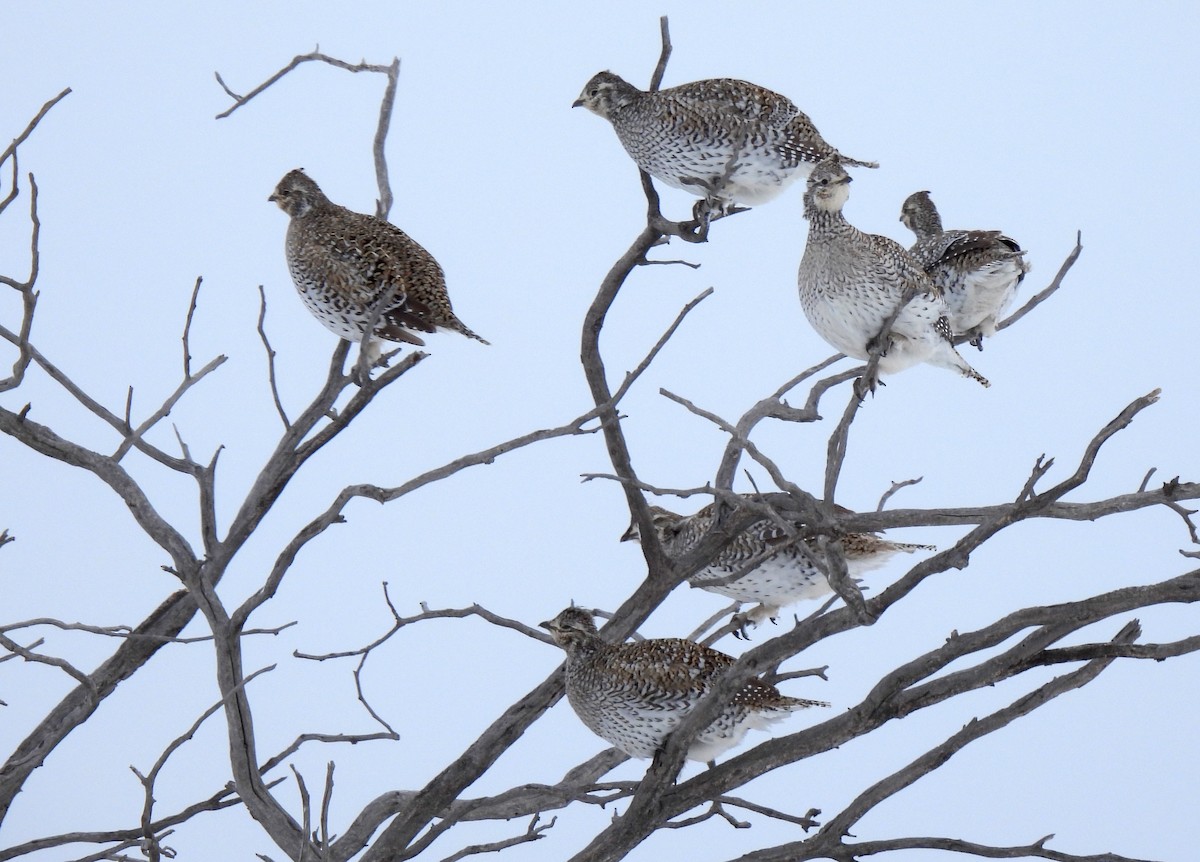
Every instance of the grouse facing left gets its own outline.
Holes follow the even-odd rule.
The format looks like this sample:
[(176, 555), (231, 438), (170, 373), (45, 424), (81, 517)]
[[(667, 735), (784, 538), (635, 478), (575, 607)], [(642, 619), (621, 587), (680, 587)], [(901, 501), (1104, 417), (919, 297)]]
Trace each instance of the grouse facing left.
[(373, 216), (354, 212), (330, 201), (312, 179), (299, 169), (285, 175), (269, 198), (291, 217), (286, 237), (286, 259), (294, 283), (308, 309), (330, 330), (342, 338), (356, 342), (364, 341), (369, 355), (378, 353), (373, 339), (363, 339), (377, 305), (390, 293), (372, 335), (389, 341), (423, 345), (424, 341), (415, 332), (453, 331), (489, 344), (454, 316), (441, 267), (427, 251), (396, 226)]
[(860, 161), (842, 155), (824, 140), (810, 119), (786, 97), (755, 84), (735, 79), (702, 80), (656, 91), (643, 91), (607, 70), (592, 77), (573, 106), (581, 106), (610, 121), (626, 151), (642, 170), (670, 186), (690, 191), (715, 203), (757, 205), (776, 197), (791, 181), (807, 175), (818, 161), (832, 156), (849, 165), (877, 168), (877, 163)]
[[(590, 612), (570, 606), (553, 619), (540, 624), (566, 652), (566, 691), (570, 705), (588, 728), (631, 757), (652, 758), (668, 736), (736, 661), (728, 655), (684, 638), (667, 638), (609, 644), (599, 637)], [(829, 703), (784, 696), (773, 686), (752, 677), (734, 696), (715, 720), (695, 737), (688, 751), (688, 759), (707, 762), (740, 742), (749, 728), (763, 728), (797, 710)]]

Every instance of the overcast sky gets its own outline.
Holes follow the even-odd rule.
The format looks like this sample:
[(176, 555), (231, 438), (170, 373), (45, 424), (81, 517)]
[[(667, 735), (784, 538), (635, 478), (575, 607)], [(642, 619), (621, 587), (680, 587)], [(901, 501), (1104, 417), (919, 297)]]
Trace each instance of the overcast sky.
[[(369, 213), (377, 196), (370, 151), (384, 79), (308, 65), (232, 116), (213, 71), (242, 93), (314, 46), (348, 61), (403, 62), (388, 154), (396, 200), (390, 216), (443, 263), (457, 314), (493, 347), (448, 334), (429, 338), (430, 359), (392, 388), (297, 480), (221, 587), (231, 603), (253, 590), (279, 547), (349, 482), (389, 484), (528, 430), (564, 423), (591, 406), (578, 359), (580, 322), (602, 276), (641, 229), (645, 204), (635, 171), (606, 122), (570, 105), (593, 72), (608, 68), (644, 87), (659, 55), (658, 15), (669, 14), (674, 47), (665, 85), (709, 77), (742, 77), (790, 96), (841, 151), (882, 165), (856, 174), (846, 215), (856, 226), (910, 243), (897, 215), (908, 193), (928, 188), (948, 227), (1000, 228), (1023, 244), (1034, 267), (1017, 301), (1048, 284), (1082, 230), (1083, 253), (1058, 295), (967, 358), (994, 384), (988, 390), (939, 369), (920, 367), (894, 377), (855, 422), (838, 502), (869, 510), (893, 481), (924, 477), (893, 501), (905, 507), (973, 506), (1013, 500), (1040, 453), (1058, 459), (1049, 482), (1070, 474), (1088, 440), (1131, 400), (1161, 386), (1163, 398), (1106, 447), (1079, 501), (1134, 491), (1152, 466), (1157, 480), (1200, 477), (1196, 440), (1199, 300), (1195, 274), (1198, 20), (1192, 3), (600, 3), (590, 4), (214, 3), (5, 4), (0, 74), (0, 139), (15, 137), (48, 98), (73, 88), (20, 150), (20, 171), (36, 174), (42, 227), (36, 346), (116, 413), (133, 385), (135, 416), (149, 413), (179, 382), (182, 322), (196, 276), (205, 278), (190, 345), (197, 364), (224, 353), (230, 360), (170, 416), (201, 461), (221, 445), (220, 510), (230, 516), (279, 432), (255, 325), (263, 284), (284, 401), (294, 411), (317, 391), (336, 340), (301, 307), (283, 262), (285, 215), (265, 199), (284, 172), (303, 166), (333, 200)], [(369, 732), (373, 727), (355, 703), (349, 665), (298, 663), (290, 654), (357, 648), (388, 629), (381, 580), (404, 611), (478, 603), (534, 625), (570, 602), (615, 608), (645, 575), (638, 548), (617, 542), (628, 517), (618, 488), (578, 476), (610, 469), (599, 436), (536, 445), (384, 507), (356, 502), (342, 525), (309, 546), (256, 625), (300, 624), (249, 648), (248, 668), (280, 663), (251, 687), (263, 752), (279, 750), (300, 731)], [(1198, 658), (1114, 666), (1091, 685), (983, 740), (864, 820), (858, 838), (940, 834), (999, 844), (1025, 844), (1054, 831), (1056, 849), (1181, 861), (1198, 847), (1195, 726)], [(794, 281), (806, 234), (798, 186), (769, 204), (715, 225), (711, 243), (661, 250), (702, 265), (638, 270), (611, 312), (602, 345), (613, 378), (634, 366), (687, 300), (714, 287), (623, 406), (636, 467), (653, 485), (690, 488), (712, 479), (725, 438), (657, 393), (662, 386), (732, 420), (794, 374), (831, 354), (802, 317)], [(1067, 600), (1187, 572), (1185, 527), (1173, 512), (1152, 510), (1094, 524), (1026, 523), (990, 541), (965, 570), (935, 577), (873, 628), (826, 641), (786, 667), (831, 666), (831, 681), (793, 680), (785, 691), (849, 706), (892, 666), (1022, 606)], [(293, 761), (316, 785), (329, 758), (338, 760), (338, 828), (377, 792), (418, 787), (562, 660), (561, 652), (475, 620), (435, 622), (406, 632), (372, 660), (365, 678), (373, 703), (403, 735), (399, 744), (303, 750)], [(19, 538), (0, 552), (0, 603), (5, 621), (44, 616), (103, 624), (136, 623), (176, 587), (155, 548), (105, 486), (0, 439), (0, 524)], [(4, 826), (1, 847), (51, 832), (133, 826), (143, 803), (135, 776), (218, 695), (206, 646), (168, 648), (35, 773)], [(752, 785), (753, 798), (833, 813), (872, 781), (1033, 686), (1027, 681), (976, 694)], [(561, 702), (472, 793), (549, 780), (602, 748)], [(801, 836), (788, 826), (758, 822), (747, 834), (716, 823), (651, 839), (630, 858), (719, 860)], [(68, 687), (64, 675), (7, 661), (0, 666), (0, 751), (7, 753)], [(214, 719), (176, 756), (159, 786), (163, 812), (207, 796), (228, 779), (223, 723)], [(201, 817), (171, 839), (185, 860), (280, 855), (241, 811)], [(36, 372), (0, 402), (104, 452), (117, 442)], [(762, 425), (756, 440), (800, 484), (818, 493), (830, 425)], [(508, 861), (566, 859), (610, 814), (567, 811), (545, 840), (505, 852)], [(681, 587), (642, 631), (680, 636), (721, 606), (718, 597)], [(193, 487), (131, 459), (157, 506), (195, 538)], [(27, 182), (0, 222), (0, 272), (21, 277), (28, 267)], [(1195, 634), (1195, 610), (1184, 605), (1143, 615), (1146, 643)], [(113, 643), (47, 632), (45, 650), (93, 668)], [(892, 537), (949, 546), (962, 531), (929, 529)], [(664, 210), (683, 218), (692, 199), (665, 189)], [(905, 571), (896, 563), (867, 578), (876, 591)], [(19, 306), (3, 291), (0, 322), (13, 326)], [(840, 416), (844, 386), (822, 406)], [(172, 447), (169, 422), (153, 438)]]

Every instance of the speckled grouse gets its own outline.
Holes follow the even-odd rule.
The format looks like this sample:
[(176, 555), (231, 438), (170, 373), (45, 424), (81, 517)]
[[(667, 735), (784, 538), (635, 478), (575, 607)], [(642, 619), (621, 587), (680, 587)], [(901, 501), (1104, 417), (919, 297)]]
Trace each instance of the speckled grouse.
[[(566, 689), (569, 702), (583, 723), (599, 736), (631, 757), (652, 758), (668, 735), (716, 684), (736, 659), (710, 648), (682, 638), (660, 638), (611, 645), (599, 637), (590, 612), (571, 606), (541, 625), (566, 652)], [(707, 762), (740, 742), (749, 728), (763, 729), (794, 711), (811, 706), (829, 706), (826, 702), (788, 697), (761, 680), (751, 679), (739, 690), (716, 719), (692, 741), (687, 758)]]
[(927, 191), (918, 191), (909, 196), (902, 205), (900, 221), (915, 234), (917, 240), (910, 250), (945, 295), (950, 326), (955, 335), (973, 334), (972, 345), (982, 348), (982, 338), (995, 335), (997, 322), (1011, 304), (1021, 281), (1030, 268), (1019, 243), (997, 230), (943, 230), (940, 216)]
[[(827, 580), (814, 561), (818, 553), (815, 539), (794, 539), (775, 521), (765, 518), (754, 522), (736, 536), (704, 567), (688, 578), (689, 585), (744, 602), (759, 602), (744, 618), (752, 624), (776, 617), (781, 607), (802, 600), (822, 597), (832, 592)], [(686, 555), (704, 539), (712, 528), (717, 507), (713, 502), (692, 515), (685, 516), (651, 505), (650, 512), (655, 532), (667, 555), (677, 559)], [(841, 542), (848, 573), (855, 578), (880, 567), (896, 554), (936, 549), (930, 545), (894, 542), (869, 533), (852, 533), (842, 537)], [(622, 537), (622, 541), (640, 541), (640, 530), (635, 520)], [(803, 523), (795, 522), (791, 525), (802, 536), (805, 528)]]
[(809, 176), (805, 196), (805, 217), (810, 221), (807, 242), (798, 273), (799, 294), (804, 313), (818, 334), (843, 354), (862, 360), (869, 359), (869, 346), (874, 344), (885, 323), (905, 297), (909, 296), (893, 325), (878, 366), (880, 372), (890, 375), (922, 362), (956, 371), (986, 386), (991, 385), (961, 357), (952, 344), (945, 300), (920, 263), (906, 250), (889, 237), (864, 233), (848, 223), (841, 211), (849, 196), (850, 177), (835, 159), (822, 161)]
[[(329, 329), (343, 339), (361, 342), (377, 305), (387, 297), (373, 332), (379, 339), (421, 345), (425, 342), (415, 332), (431, 333), (440, 329), (456, 332), (488, 344), (455, 316), (447, 293), (443, 270), (427, 251), (396, 226), (373, 216), (354, 212), (331, 202), (312, 179), (299, 169), (285, 175), (269, 198), (290, 216), (285, 245), (288, 268), (306, 307)], [(363, 346), (372, 358), (379, 354), (373, 338)]]
[(642, 170), (672, 187), (684, 189), (723, 206), (732, 203), (758, 205), (775, 197), (794, 179), (805, 176), (816, 162), (833, 154), (852, 166), (877, 167), (877, 163), (854, 160), (843, 156), (823, 139), (809, 118), (784, 96), (748, 82), (731, 79), (702, 80), (656, 91), (643, 91), (608, 71), (597, 73), (586, 85), (574, 106), (582, 106), (610, 121), (626, 151)]

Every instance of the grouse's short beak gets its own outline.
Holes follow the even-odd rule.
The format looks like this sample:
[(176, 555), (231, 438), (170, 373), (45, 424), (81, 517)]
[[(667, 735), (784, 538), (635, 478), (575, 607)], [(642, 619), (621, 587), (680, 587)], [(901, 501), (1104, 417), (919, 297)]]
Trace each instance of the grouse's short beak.
[(582, 98), (579, 98), (572, 103), (572, 108), (576, 108), (584, 105), (584, 101)]
[(551, 621), (542, 621), (537, 626), (545, 629), (549, 631), (553, 631), (553, 625)]
[(267, 200), (270, 202), (276, 202), (277, 198), (275, 194), (274, 193), (269, 196)]
[(847, 174), (843, 180), (841, 180), (842, 183), (847, 184), (848, 184), (853, 181), (853, 178)]
[(640, 536), (636, 529), (636, 525), (631, 525), (623, 534), (620, 539), (621, 542), (634, 541), (638, 540)]

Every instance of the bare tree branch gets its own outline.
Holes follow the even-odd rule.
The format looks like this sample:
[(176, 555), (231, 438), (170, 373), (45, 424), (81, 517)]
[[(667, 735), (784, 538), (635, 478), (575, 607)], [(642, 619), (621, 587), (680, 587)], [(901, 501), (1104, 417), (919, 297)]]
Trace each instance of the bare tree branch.
[(835, 354), (821, 363), (809, 368), (794, 377), (769, 396), (755, 404), (737, 423), (719, 466), (714, 483), (719, 489), (730, 489), (744, 446), (755, 426), (765, 418), (775, 418), (787, 421), (814, 422), (822, 419), (817, 410), (821, 395), (831, 387), (854, 377), (854, 371), (847, 372), (827, 378), (814, 385), (804, 408), (791, 408), (783, 399), (793, 388), (843, 358), (842, 354)]
[(30, 663), (39, 664), (57, 668), (70, 676), (82, 685), (91, 687), (92, 683), (88, 676), (66, 660), (57, 657), (44, 655), (34, 652), (33, 648), (21, 646), (4, 634), (0, 634), (0, 647)]
[(377, 202), (376, 216), (386, 221), (393, 202), (385, 151), (386, 139), (391, 126), (391, 120), (399, 81), (400, 63), (399, 58), (394, 58), (386, 69), (387, 83), (380, 107), (380, 114), (373, 142), (373, 157), (380, 196)]
[(227, 110), (216, 115), (216, 119), (226, 118), (289, 73), (304, 63), (312, 61), (321, 62), (352, 72), (368, 72), (388, 74), (391, 67), (364, 63), (352, 64), (324, 54), (318, 50), (302, 55), (297, 55), (293, 60), (262, 83), (254, 88), (245, 95), (238, 95), (227, 86), (219, 73), (214, 73), (218, 83), (235, 103)]
[[(167, 416), (189, 389), (223, 364), (228, 359), (223, 354), (213, 359), (194, 375), (188, 375), (158, 409), (135, 429), (129, 427), (128, 420), (124, 423), (126, 427), (125, 436), (111, 457), (115, 461), (120, 462), (127, 453), (141, 442), (145, 434), (160, 421)], [(185, 456), (184, 462), (194, 467), (199, 465), (190, 464), (190, 458)], [(194, 469), (188, 472), (196, 473)]]
[[(1138, 859), (1110, 853), (1095, 855), (1080, 855), (1047, 849), (1044, 844), (1055, 836), (1048, 835), (1029, 845), (1008, 847), (993, 846), (952, 838), (919, 837), (857, 842), (847, 846), (835, 856), (829, 857), (837, 862), (851, 862), (878, 854), (906, 850), (937, 850), (993, 859), (1018, 859), (1035, 858), (1051, 860), (1055, 862), (1150, 862), (1150, 860)], [(783, 848), (771, 848), (740, 856), (736, 862), (781, 862), (798, 857), (787, 856)]]
[(593, 433), (581, 427), (596, 418), (598, 411), (592, 410), (561, 426), (528, 433), (472, 454), (464, 456), (420, 475), (399, 486), (388, 488), (365, 484), (349, 486), (343, 489), (325, 511), (310, 522), (293, 538), (279, 555), (266, 583), (234, 613), (232, 619), (235, 626), (244, 625), (250, 614), (271, 597), (302, 548), (332, 525), (346, 522), (341, 512), (351, 500), (361, 497), (384, 503), (393, 501), (431, 483), (438, 481), (469, 467), (492, 463), (499, 456), (547, 439)]
[(197, 306), (199, 293), (202, 282), (202, 276), (198, 276), (194, 286), (186, 316), (182, 338), (183, 354), (183, 375), (186, 380), (191, 376), (190, 364), (192, 356), (190, 350), (189, 338), (194, 316)]
[(420, 602), (421, 613), (410, 617), (401, 617), (393, 611), (396, 623), (384, 634), (363, 647), (352, 650), (316, 655), (297, 651), (293, 654), (298, 658), (317, 661), (365, 655), (384, 643), (401, 629), (413, 624), (434, 619), (460, 619), (471, 616), (477, 616), (496, 626), (514, 630), (529, 637), (549, 644), (553, 643), (550, 637), (519, 621), (500, 616), (478, 604), (458, 609), (444, 609), (430, 610), (425, 602)]
[(633, 371), (626, 374), (625, 378), (612, 397), (614, 404), (619, 403), (627, 393), (632, 385), (644, 372), (650, 365), (668, 341), (674, 334), (682, 323), (684, 319), (697, 305), (713, 293), (713, 288), (709, 287), (684, 306), (675, 319), (639, 364)]
[[(746, 812), (801, 827), (805, 840), (745, 854), (743, 860), (852, 860), (903, 849), (943, 850), (982, 857), (1133, 862), (1117, 855), (1086, 857), (1045, 849), (1048, 837), (1025, 847), (988, 846), (950, 838), (901, 838), (849, 843), (849, 832), (870, 812), (939, 767), (963, 747), (1094, 678), (1116, 659), (1159, 660), (1200, 652), (1200, 633), (1161, 643), (1134, 643), (1139, 625), (1121, 617), (1145, 609), (1200, 602), (1200, 571), (1054, 605), (1023, 608), (971, 631), (932, 638), (922, 654), (900, 656), (859, 701), (732, 756), (687, 780), (679, 780), (690, 742), (752, 677), (806, 687), (829, 668), (779, 669), (812, 645), (876, 621), (928, 579), (968, 566), (973, 552), (1005, 528), (1030, 519), (1094, 520), (1158, 505), (1181, 517), (1190, 543), (1200, 546), (1191, 500), (1200, 500), (1200, 484), (1173, 479), (1151, 489), (1149, 471), (1134, 493), (1083, 502), (1063, 502), (1089, 481), (1102, 448), (1159, 396), (1157, 390), (1131, 402), (1084, 446), (1073, 468), (1041, 456), (997, 504), (966, 508), (885, 509), (894, 493), (920, 479), (893, 482), (873, 512), (850, 512), (834, 503), (854, 419), (877, 375), (879, 358), (902, 301), (877, 338), (866, 365), (824, 376), (840, 353), (799, 373), (731, 422), (663, 389), (661, 394), (719, 428), (728, 437), (714, 480), (692, 488), (665, 489), (638, 477), (619, 406), (712, 287), (687, 303), (635, 368), (610, 384), (600, 335), (631, 274), (651, 275), (649, 252), (673, 237), (704, 243), (716, 214), (701, 200), (688, 222), (666, 220), (652, 180), (642, 172), (646, 224), (605, 275), (583, 321), (580, 356), (592, 407), (570, 421), (501, 441), (390, 486), (368, 482), (344, 486), (300, 528), (288, 527), (268, 569), (233, 601), (220, 583), (312, 457), (338, 439), (382, 391), (425, 360), (415, 351), (374, 373), (363, 351), (350, 363), (348, 341), (334, 346), (324, 381), (293, 421), (283, 407), (265, 323), (266, 297), (261, 285), (258, 333), (267, 355), (269, 388), (283, 429), (240, 500), (218, 508), (216, 486), (219, 445), (206, 464), (192, 457), (195, 430), (173, 426), (179, 457), (145, 440), (193, 387), (225, 361), (221, 355), (193, 374), (190, 338), (202, 280), (197, 277), (183, 326), (183, 380), (152, 414), (137, 424), (131, 385), (122, 410), (103, 407), (39, 352), (31, 341), (39, 263), (38, 187), (30, 174), (31, 274), (25, 282), (0, 274), (0, 282), (21, 294), (21, 325), (0, 334), (18, 353), (12, 376), (0, 381), (0, 390), (17, 388), (32, 365), (118, 435), (112, 456), (63, 436), (30, 407), (0, 410), (0, 431), (25, 449), (91, 473), (110, 486), (148, 538), (168, 557), (163, 568), (184, 585), (136, 628), (61, 622), (47, 617), (0, 625), (0, 649), (71, 675), (76, 684), (0, 765), (0, 822), (34, 770), (164, 643), (212, 643), (221, 699), (167, 746), (142, 781), (144, 798), (136, 829), (65, 833), (0, 850), (0, 861), (79, 844), (92, 860), (165, 859), (176, 852), (163, 842), (180, 823), (239, 804), (292, 862), (390, 862), (428, 856), (439, 841), (451, 862), (540, 840), (555, 825), (547, 811), (620, 802), (625, 810), (573, 857), (590, 862), (622, 859), (657, 831), (682, 829), (717, 819), (744, 830)], [(523, 783), (481, 797), (464, 794), (482, 778), (495, 787), (494, 764), (562, 696), (562, 668), (514, 702), (422, 788), (386, 790), (339, 824), (333, 804), (335, 762), (327, 761), (320, 803), (292, 758), (304, 745), (398, 740), (400, 735), (370, 703), (362, 678), (367, 660), (400, 629), (423, 621), (474, 617), (550, 646), (550, 639), (523, 620), (501, 616), (477, 604), (402, 615), (383, 584), (393, 625), (363, 647), (320, 655), (293, 652), (304, 660), (357, 659), (352, 672), (358, 701), (377, 726), (368, 733), (318, 733), (302, 726), (286, 732), (293, 742), (263, 761), (247, 686), (244, 636), (287, 628), (249, 628), (251, 616), (275, 597), (300, 553), (332, 525), (347, 522), (351, 502), (361, 498), (386, 504), (455, 474), (542, 441), (601, 432), (612, 473), (588, 473), (616, 481), (641, 534), (647, 574), (612, 614), (600, 635), (611, 642), (640, 637), (635, 631), (672, 591), (757, 519), (769, 519), (822, 570), (838, 596), (744, 653), (667, 740), (640, 781), (601, 781), (628, 757), (609, 746), (567, 770), (556, 783)], [(815, 808), (802, 815), (746, 800), (736, 794), (752, 779), (842, 746), (889, 723), (1000, 682), (1022, 685), (1027, 693), (927, 750), (913, 750), (907, 765), (869, 785), (823, 826)], [(952, 546), (918, 562), (869, 599), (849, 576), (841, 540), (846, 534), (925, 525), (966, 527)], [(217, 710), (224, 716), (232, 781), (216, 794), (156, 820), (155, 785), (169, 760)], [(802, 488), (751, 438), (762, 420), (816, 423), (824, 394), (861, 375), (828, 439), (822, 496)], [(393, 203), (385, 151), (397, 95), (400, 65), (349, 64), (315, 50), (294, 59), (243, 97), (216, 78), (233, 102), (225, 118), (306, 62), (387, 75), (371, 151), (380, 193), (375, 212), (385, 219)], [(718, 503), (713, 529), (684, 556), (669, 558), (651, 528), (646, 494), (701, 495)], [(91, 674), (40, 651), (41, 642), (17, 644), (12, 634), (40, 626), (118, 638), (115, 653)], [(196, 480), (198, 524), (168, 521), (137, 477), (156, 464)], [(766, 473), (776, 490), (744, 494), (732, 490), (744, 453)], [(1052, 283), (999, 326), (1006, 329), (1056, 291), (1083, 248), (1078, 241)], [(63, 91), (0, 157), (11, 160), (12, 189), (0, 202), (0, 214), (18, 195), (17, 148)], [(662, 48), (648, 88), (660, 88), (672, 50), (667, 18), (659, 19)], [(736, 621), (718, 625), (728, 609), (694, 630), (709, 643), (739, 630)], [(1110, 642), (1090, 643), (1085, 628), (1110, 621), (1124, 627)], [(464, 847), (462, 825), (486, 822), (491, 833)], [(181, 636), (199, 609), (209, 634)], [(524, 832), (512, 836), (499, 821), (528, 818)], [(1066, 663), (1078, 665), (1050, 682), (1044, 668)], [(804, 404), (793, 408), (784, 398), (806, 385)], [(736, 154), (725, 163), (724, 182), (738, 166)]]
[(285, 430), (290, 429), (291, 425), (281, 401), (277, 383), (275, 364), (276, 353), (272, 347), (265, 330), (265, 319), (267, 304), (264, 288), (260, 283), (258, 287), (260, 295), (260, 310), (257, 323), (257, 330), (267, 355), (268, 371), (268, 380), (274, 403)]
[[(806, 848), (807, 858), (820, 858), (830, 851), (834, 843), (840, 843), (858, 821), (877, 805), (936, 769), (968, 744), (1003, 727), (1060, 694), (1082, 687), (1094, 679), (1111, 664), (1112, 658), (1091, 660), (1078, 670), (1054, 679), (985, 718), (971, 721), (961, 730), (911, 763), (864, 791), (840, 813), (828, 821), (810, 841), (814, 855)], [(1124, 644), (1136, 639), (1141, 632), (1137, 623), (1130, 623), (1114, 636), (1113, 643)]]
[[(145, 797), (141, 819), (142, 837), (149, 849), (152, 858), (161, 854), (160, 842), (164, 836), (162, 828), (157, 828), (153, 818), (153, 811), (155, 803), (154, 789), (158, 776), (172, 754), (194, 737), (203, 723), (222, 708), (224, 701), (219, 701), (202, 713), (184, 733), (177, 737), (168, 745), (149, 771), (144, 775), (132, 766), (130, 768), (142, 783)], [(256, 677), (274, 669), (274, 665), (258, 670), (246, 677), (242, 684), (247, 684)]]
[(1075, 246), (1064, 261), (1050, 285), (1029, 299), (1025, 304), (1006, 319), (997, 324), (997, 332), (1013, 325), (1057, 291), (1066, 275), (1082, 253), (1081, 231), (1078, 231)]
[[(27, 140), (48, 112), (59, 102), (73, 91), (68, 87), (46, 102), (42, 106), (22, 132), (18, 134), (6, 148), (0, 152), (0, 165), (16, 154), (19, 146)], [(0, 212), (3, 212), (3, 207), (0, 207)]]
[[(40, 268), (40, 253), (39, 249), (40, 223), (37, 209), (38, 191), (34, 176), (31, 172), (28, 176), (30, 187), (30, 274), (23, 283), (0, 274), (0, 284), (6, 284), (19, 292), (22, 302), (22, 320), (18, 333), (12, 333), (0, 325), (0, 335), (18, 347), (18, 356), (12, 367), (12, 373), (8, 378), (0, 379), (0, 393), (17, 388), (21, 384), (33, 354), (30, 338), (38, 294), (33, 290)], [(16, 192), (15, 180), (12, 192)], [(13, 155), (15, 171), (15, 151)]]
[[(128, 625), (100, 626), (82, 623), (69, 623), (55, 619), (42, 617), (0, 625), (0, 633), (5, 633), (42, 626), (46, 626), (65, 631), (77, 631), (109, 637), (124, 639), (147, 639), (162, 643), (187, 644), (210, 642), (213, 635), (200, 635), (185, 637), (176, 637), (140, 632)], [(249, 635), (266, 634), (275, 635), (297, 624), (293, 621), (275, 627), (245, 630), (242, 634)]]
[(896, 493), (903, 488), (920, 483), (924, 477), (918, 477), (911, 479), (903, 480), (899, 482), (892, 482), (890, 487), (881, 497), (877, 506), (876, 511), (883, 511), (888, 500)]
[(657, 64), (651, 78), (648, 90), (652, 92), (659, 89), (665, 74), (666, 66), (672, 52), (672, 46), (670, 38), (668, 16), (660, 16), (660, 32), (662, 48)]
[[(171, 456), (137, 436), (123, 417), (114, 414), (81, 389), (62, 371), (38, 351), (32, 344), (28, 344), (30, 359), (42, 369), (53, 380), (87, 409), (118, 432), (123, 438), (131, 437), (133, 448), (172, 469), (185, 474), (191, 474), (195, 466), (194, 462)], [(187, 380), (168, 401), (167, 412), (180, 395), (225, 361), (225, 357), (217, 357), (203, 370)], [(14, 344), (19, 344), (19, 336), (0, 324), (0, 337)]]
[(538, 840), (543, 837), (545, 832), (552, 828), (556, 822), (556, 818), (552, 818), (548, 823), (541, 824), (539, 815), (535, 814), (532, 819), (525, 833), (505, 840), (469, 846), (445, 858), (442, 862), (455, 862), (472, 855), (494, 852), (498, 852), (513, 846)]
[[(34, 840), (22, 844), (0, 849), (0, 862), (4, 862), (40, 851), (72, 844), (116, 844), (106, 852), (112, 853), (138, 845), (142, 840), (143, 826), (132, 829), (89, 832), (73, 832)], [(170, 827), (193, 820), (199, 815), (240, 805), (240, 800), (233, 795), (233, 788), (229, 786), (208, 798), (185, 808), (174, 814), (151, 823), (151, 830), (161, 837)]]
[(386, 76), (387, 82), (381, 102), (379, 118), (372, 144), (372, 153), (379, 193), (376, 209), (377, 217), (386, 221), (393, 202), (385, 151), (387, 135), (391, 125), (392, 114), (399, 80), (400, 59), (395, 57), (389, 65), (371, 64), (364, 62), (352, 64), (319, 52), (319, 48), (308, 54), (297, 55), (293, 60), (262, 83), (243, 96), (232, 91), (224, 81), (219, 73), (214, 73), (217, 82), (234, 103), (230, 108), (216, 115), (216, 119), (226, 118), (288, 74), (306, 62), (321, 62), (353, 73), (364, 72), (378, 73)]

